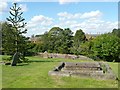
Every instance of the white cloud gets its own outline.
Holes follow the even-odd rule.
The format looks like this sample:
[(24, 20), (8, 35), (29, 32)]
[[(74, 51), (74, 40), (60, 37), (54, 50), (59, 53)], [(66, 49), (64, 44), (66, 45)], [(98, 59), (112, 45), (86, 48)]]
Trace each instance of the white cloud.
[(74, 26), (75, 25), (77, 24), (77, 21), (71, 20), (67, 20), (69, 21), (65, 21), (61, 22), (61, 20), (58, 25), (55, 25), (63, 28), (71, 28), (71, 30)]
[(19, 7), (21, 7), (22, 11), (21, 9), (22, 12), (26, 12), (28, 9), (26, 4), (20, 4)]
[(90, 21), (92, 20), (86, 20), (82, 22), (76, 22), (78, 23), (73, 25), (72, 24), (74, 31), (79, 29), (83, 29), (85, 33), (93, 33), (91, 34), (102, 33), (110, 32), (115, 28), (117, 28), (118, 23), (117, 22), (113, 22), (100, 20)]
[(8, 5), (7, 2), (3, 1), (1, 1), (0, 4), (0, 14), (4, 13), (7, 9)]
[(40, 24), (44, 26), (48, 26), (52, 24), (53, 22), (52, 23), (53, 19), (52, 18), (46, 17), (42, 15), (38, 15), (40, 16), (35, 16), (31, 19), (30, 23), (35, 24)]
[(102, 12), (101, 12), (98, 10), (95, 11), (87, 12), (83, 14), (82, 14), (81, 18), (98, 18), (102, 16)]
[(59, 20), (74, 19), (76, 19), (80, 18), (81, 14), (82, 13), (77, 13), (73, 14), (65, 12), (61, 12), (56, 15), (60, 16)]
[(77, 13), (73, 14), (66, 12), (61, 12), (57, 14), (59, 16), (59, 20), (61, 20), (62, 22), (62, 20), (75, 19), (79, 19), (83, 18), (81, 19), (90, 18), (100, 18), (102, 16), (102, 12), (101, 12), (98, 10), (89, 12), (81, 13)]
[[(43, 16), (43, 15), (38, 15), (38, 16), (35, 16), (28, 22), (26, 27), (28, 30), (29, 35), (32, 35), (33, 31), (35, 34), (38, 34), (39, 33), (39, 34), (43, 34), (43, 32), (47, 31), (48, 29), (53, 24), (53, 19), (49, 17)], [(42, 32), (42, 33), (41, 33)]]
[(28, 29), (26, 36), (31, 36), (34, 35), (32, 34), (37, 35), (43, 34), (47, 31), (51, 29), (48, 27), (36, 27), (34, 28)]
[(103, 13), (98, 10), (89, 12), (81, 13), (76, 13), (74, 14), (66, 12), (62, 12), (57, 14), (59, 17), (59, 23), (55, 26), (58, 26), (62, 28), (68, 28), (66, 27), (72, 28), (70, 29), (74, 31), (74, 32), (79, 29), (83, 29), (85, 33), (104, 33), (112, 31), (113, 28), (117, 28), (118, 24), (117, 22), (112, 22), (103, 20), (102, 17)]
[(79, 2), (81, 0), (59, 0), (60, 5), (61, 4), (64, 4), (74, 2)]
[[(8, 4), (6, 0), (4, 0), (0, 2), (0, 14), (2, 14), (9, 11), (8, 6)], [(26, 4), (20, 4), (19, 7), (21, 7), (22, 11), (22, 12), (26, 12), (28, 9)], [(17, 2), (21, 0), (15, 0), (12, 2)]]
[(58, 13), (58, 16), (60, 16), (59, 20), (71, 19), (72, 16), (73, 18), (73, 15), (69, 13), (65, 12), (60, 12), (62, 13)]
[[(60, 5), (61, 4), (64, 4), (68, 2), (68, 0), (59, 0)], [(71, 0), (69, 1), (73, 1), (75, 0)]]
[(118, 27), (118, 24), (116, 20), (116, 22), (103, 20), (102, 17), (103, 13), (98, 10), (89, 12), (81, 13), (76, 13), (72, 14), (74, 13), (62, 12), (57, 14), (58, 16), (58, 20), (53, 20), (53, 18), (48, 17), (41, 15), (35, 16), (28, 22), (27, 26), (29, 35), (32, 35), (33, 31), (36, 34), (42, 34), (46, 31), (49, 31), (51, 27), (57, 27), (55, 26), (60, 27), (64, 29), (65, 28), (70, 28), (75, 34), (76, 30), (81, 29), (86, 33), (92, 34), (101, 33), (111, 32), (113, 29)]

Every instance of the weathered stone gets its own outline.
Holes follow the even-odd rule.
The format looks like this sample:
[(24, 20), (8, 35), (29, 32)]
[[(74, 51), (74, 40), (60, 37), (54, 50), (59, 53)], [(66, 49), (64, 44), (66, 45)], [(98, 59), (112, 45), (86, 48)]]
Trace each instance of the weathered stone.
[(21, 61), (19, 60), (20, 56), (20, 54), (21, 53), (17, 52), (13, 55), (11, 66), (17, 66), (15, 65), (19, 62), (17, 61)]
[[(77, 63), (71, 62), (66, 62), (64, 63), (65, 62), (61, 63), (62, 64), (58, 66), (55, 70), (51, 71), (49, 71), (49, 75), (65, 76), (76, 76), (85, 77), (89, 77), (99, 79), (116, 79), (116, 77), (114, 73), (113, 73), (111, 68), (110, 68), (108, 64), (96, 62), (81, 62)], [(106, 69), (104, 74), (103, 67), (103, 65)]]
[(47, 52), (46, 50), (43, 54), (43, 58), (48, 58), (49, 57)]
[(47, 53), (47, 51), (43, 52), (45, 53), (39, 53), (38, 55), (44, 58), (60, 58), (67, 59), (71, 59), (76, 60), (74, 59), (87, 60), (92, 60), (92, 59), (85, 56), (79, 55), (78, 57), (77, 55), (65, 54), (51, 53)]
[(57, 67), (56, 68), (54, 71), (60, 71), (65, 65), (64, 61), (62, 64), (61, 64)]

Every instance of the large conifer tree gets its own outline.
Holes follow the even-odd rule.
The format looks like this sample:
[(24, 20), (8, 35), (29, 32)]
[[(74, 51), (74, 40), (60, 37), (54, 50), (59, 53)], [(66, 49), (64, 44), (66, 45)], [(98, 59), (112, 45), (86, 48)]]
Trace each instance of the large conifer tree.
[(10, 25), (11, 23), (12, 27), (12, 28), (14, 32), (13, 31), (14, 38), (14, 42), (15, 52), (18, 52), (23, 54), (23, 56), (24, 56), (26, 45), (26, 39), (28, 39), (24, 36), (22, 35), (25, 34), (27, 31), (27, 29), (25, 29), (26, 22), (25, 24), (24, 20), (25, 20), (22, 16), (23, 12), (22, 12), (20, 7), (17, 6), (17, 3), (14, 3), (12, 7), (11, 6), (9, 13), (10, 11), (10, 16), (7, 18), (6, 18)]

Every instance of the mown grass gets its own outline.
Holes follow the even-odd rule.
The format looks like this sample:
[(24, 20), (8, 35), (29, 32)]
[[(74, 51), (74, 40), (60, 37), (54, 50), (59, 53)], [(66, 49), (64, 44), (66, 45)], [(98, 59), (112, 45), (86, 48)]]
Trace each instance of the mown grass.
[[(33, 57), (28, 57), (30, 62), (28, 63), (30, 64), (24, 63), (25, 64), (20, 64), (17, 66), (12, 67), (8, 65), (2, 65), (2, 87), (5, 88), (117, 88), (118, 86), (118, 81), (116, 80), (99, 80), (88, 78), (69, 77), (49, 76), (48, 73), (48, 72), (58, 65), (61, 63), (59, 62), (93, 62), (95, 61), (83, 60), (76, 59), (78, 60), (66, 59), (49, 59), (41, 58), (37, 56)], [(113, 70), (116, 74), (117, 76), (118, 72), (118, 63), (109, 63)]]
[[(0, 90), (2, 87), (2, 65), (0, 64)], [(0, 63), (2, 61), (2, 56), (0, 54)]]

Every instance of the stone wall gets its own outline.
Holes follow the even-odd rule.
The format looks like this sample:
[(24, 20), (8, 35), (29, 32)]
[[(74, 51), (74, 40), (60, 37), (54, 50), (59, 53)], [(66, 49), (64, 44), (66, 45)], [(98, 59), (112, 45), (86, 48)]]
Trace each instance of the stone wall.
[(80, 55), (76, 56), (78, 55), (65, 54), (51, 53), (43, 52), (45, 53), (38, 53), (38, 55), (44, 58), (59, 58), (72, 59), (74, 60), (75, 59), (88, 60), (92, 60), (92, 59), (85, 56)]
[[(62, 63), (52, 71), (48, 71), (50, 72), (47, 74), (51, 75), (64, 76), (76, 76), (81, 77), (85, 77), (89, 78), (88, 77), (92, 78), (101, 79), (115, 79), (113, 80), (117, 79), (116, 75), (112, 72), (112, 70), (109, 66), (108, 64), (99, 62), (88, 62), (90, 63), (86, 62), (78, 62), (80, 63), (73, 62), (66, 62), (64, 63), (64, 62)], [(103, 65), (105, 69), (106, 67), (106, 69), (104, 72)]]

